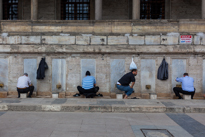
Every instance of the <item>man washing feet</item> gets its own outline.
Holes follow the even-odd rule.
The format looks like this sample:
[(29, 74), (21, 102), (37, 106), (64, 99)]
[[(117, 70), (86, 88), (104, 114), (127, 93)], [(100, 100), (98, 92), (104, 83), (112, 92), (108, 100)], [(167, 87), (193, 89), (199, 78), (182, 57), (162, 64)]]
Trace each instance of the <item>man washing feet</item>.
[[(129, 96), (134, 92), (133, 87), (135, 83), (135, 77), (137, 74), (137, 69), (133, 69), (132, 71), (124, 75), (117, 83), (117, 88), (122, 91), (125, 91), (125, 95), (126, 94), (124, 98), (124, 99), (128, 99), (128, 95)], [(128, 84), (132, 83), (131, 84), (131, 85)]]
[(29, 96), (28, 94), (28, 98), (31, 98), (32, 95), (34, 90), (34, 86), (32, 86), (30, 78), (29, 78), (27, 73), (24, 73), (24, 75), (18, 78), (17, 87), (18, 94), (18, 98), (20, 98), (20, 93), (28, 93), (30, 90)]
[(181, 95), (178, 93), (181, 93), (187, 95), (191, 95), (191, 98), (192, 100), (195, 93), (194, 82), (194, 80), (191, 76), (190, 78), (188, 73), (184, 73), (183, 77), (180, 78), (176, 78), (177, 83), (178, 82), (181, 82), (182, 84), (182, 88), (176, 87), (173, 88), (173, 90), (176, 96), (180, 98), (178, 99), (182, 99)]
[(96, 81), (94, 77), (90, 75), (92, 74), (88, 71), (87, 71), (84, 78), (83, 78), (82, 82), (82, 86), (83, 87), (79, 86), (77, 88), (79, 92), (80, 93), (75, 94), (74, 97), (77, 97), (81, 95), (92, 94), (93, 92), (93, 96), (92, 96), (93, 98), (95, 93), (96, 95), (97, 91), (98, 93), (99, 87), (96, 86)]

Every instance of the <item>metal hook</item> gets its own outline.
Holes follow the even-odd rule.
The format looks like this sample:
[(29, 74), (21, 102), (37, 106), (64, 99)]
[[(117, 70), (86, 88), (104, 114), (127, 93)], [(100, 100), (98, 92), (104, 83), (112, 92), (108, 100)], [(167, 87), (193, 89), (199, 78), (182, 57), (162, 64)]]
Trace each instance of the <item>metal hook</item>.
[(46, 59), (46, 54), (43, 54), (42, 59)]

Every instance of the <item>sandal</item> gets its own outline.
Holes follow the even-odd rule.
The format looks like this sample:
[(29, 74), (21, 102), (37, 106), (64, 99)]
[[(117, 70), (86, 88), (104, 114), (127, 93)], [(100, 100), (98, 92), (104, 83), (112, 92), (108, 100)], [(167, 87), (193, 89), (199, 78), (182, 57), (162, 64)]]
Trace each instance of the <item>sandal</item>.
[(74, 97), (79, 97), (81, 95), (77, 93), (74, 95), (72, 96)]
[(132, 97), (134, 98), (130, 98), (133, 99), (140, 99), (136, 97)]
[(103, 95), (99, 93), (97, 96), (99, 97), (103, 97)]

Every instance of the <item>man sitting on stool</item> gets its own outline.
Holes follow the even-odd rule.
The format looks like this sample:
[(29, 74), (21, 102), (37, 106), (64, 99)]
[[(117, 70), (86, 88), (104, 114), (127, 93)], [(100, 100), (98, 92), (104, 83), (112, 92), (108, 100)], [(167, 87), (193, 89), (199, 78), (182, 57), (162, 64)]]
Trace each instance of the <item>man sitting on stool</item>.
[(83, 78), (82, 82), (82, 86), (83, 87), (79, 86), (77, 88), (79, 92), (79, 95), (78, 93), (73, 96), (76, 97), (80, 96), (81, 93), (82, 95), (88, 93), (97, 93), (99, 89), (99, 87), (96, 87), (96, 81), (94, 77), (92, 76), (91, 75), (89, 71), (86, 72), (86, 77)]
[(18, 98), (20, 98), (20, 93), (28, 93), (30, 90), (30, 95), (29, 93), (28, 98), (31, 98), (32, 95), (34, 90), (34, 86), (31, 85), (31, 81), (30, 78), (29, 78), (27, 73), (24, 73), (24, 75), (18, 78), (17, 88), (18, 94)]
[(176, 87), (173, 88), (174, 91), (176, 96), (180, 98), (178, 99), (182, 99), (182, 98), (179, 93), (181, 93), (187, 95), (191, 95), (191, 98), (192, 100), (195, 93), (194, 83), (194, 79), (191, 77), (189, 77), (188, 73), (184, 73), (183, 77), (184, 76), (185, 77), (179, 78), (176, 79), (177, 82), (181, 82), (182, 84), (182, 88)]

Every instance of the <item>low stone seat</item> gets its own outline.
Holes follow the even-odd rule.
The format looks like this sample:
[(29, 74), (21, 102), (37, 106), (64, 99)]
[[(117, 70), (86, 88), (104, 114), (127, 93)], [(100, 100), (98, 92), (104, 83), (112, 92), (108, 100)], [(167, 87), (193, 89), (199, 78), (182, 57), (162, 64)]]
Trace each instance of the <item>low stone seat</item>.
[(52, 98), (58, 98), (58, 94), (52, 94)]
[(116, 93), (116, 98), (119, 99), (123, 99), (123, 94), (118, 93), (117, 95)]
[(157, 94), (155, 93), (149, 93), (150, 97), (150, 99), (157, 99)]
[(191, 100), (191, 95), (183, 95), (183, 99), (186, 100)]
[(20, 96), (20, 98), (27, 98), (27, 95), (29, 94), (25, 93), (21, 93)]

